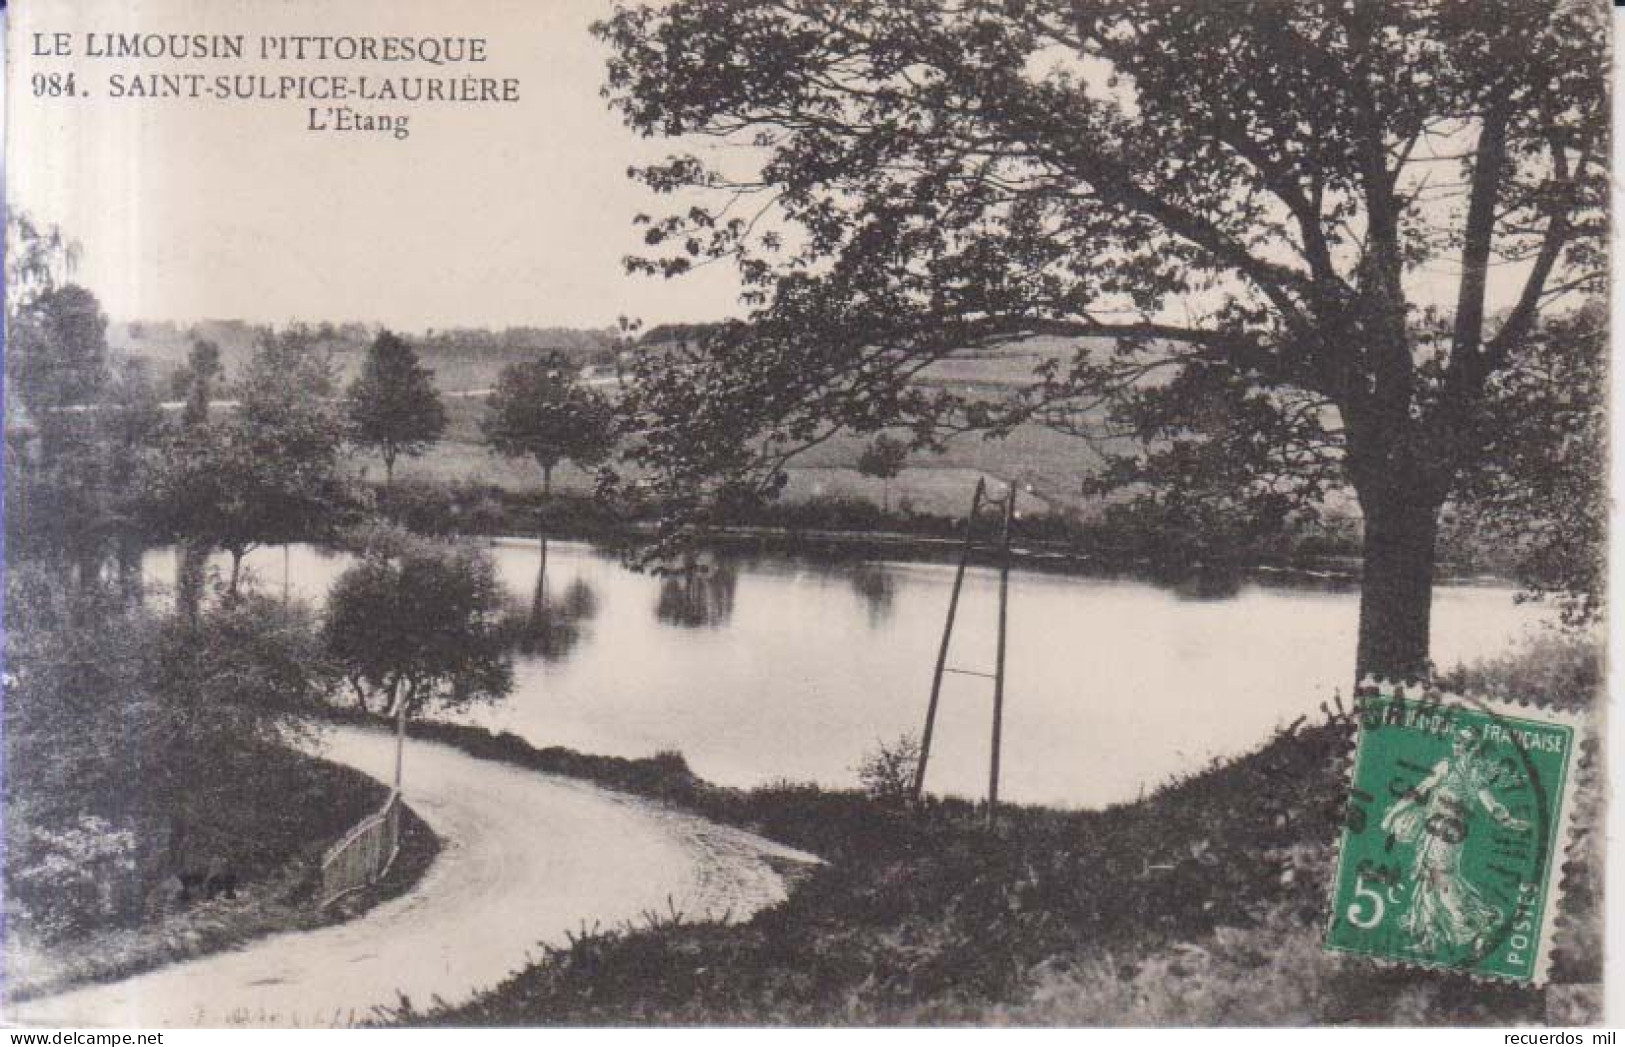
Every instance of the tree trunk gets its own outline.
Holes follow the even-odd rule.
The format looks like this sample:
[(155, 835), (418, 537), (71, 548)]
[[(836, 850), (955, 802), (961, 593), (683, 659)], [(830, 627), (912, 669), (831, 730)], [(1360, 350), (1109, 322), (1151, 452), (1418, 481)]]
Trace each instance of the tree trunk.
[(383, 460), (386, 470), (386, 480), (385, 485), (386, 491), (392, 490), (393, 484), (393, 469), (396, 455), (394, 451), (386, 449), (383, 454)]
[(1360, 494), (1364, 523), (1363, 565), (1356, 674), (1362, 680), (1369, 675), (1394, 680), (1420, 680), (1429, 670), (1431, 601), (1439, 505), (1431, 499), (1417, 496), (1409, 486), (1391, 482), (1380, 492)]
[(403, 698), (398, 707), (396, 713), (396, 744), (394, 787), (394, 792), (398, 795), (403, 787), (403, 763), (404, 743), (406, 736), (406, 702)]
[(200, 542), (194, 539), (182, 539), (178, 551), (176, 585), (176, 595), (177, 607), (189, 621), (195, 622), (203, 602), (206, 578), (207, 548)]
[(98, 586), (101, 576), (101, 558), (99, 549), (81, 547), (76, 553), (76, 572), (79, 586), (82, 591), (91, 592)]
[(168, 816), (168, 825), (169, 831), (166, 849), (167, 861), (171, 872), (178, 877), (187, 872), (187, 845), (189, 841), (189, 828), (187, 819), (182, 813), (172, 808)]
[(122, 532), (116, 539), (116, 552), (121, 595), (126, 602), (137, 606), (144, 602), (145, 590), (142, 568), (142, 555), (145, 549), (137, 537)]

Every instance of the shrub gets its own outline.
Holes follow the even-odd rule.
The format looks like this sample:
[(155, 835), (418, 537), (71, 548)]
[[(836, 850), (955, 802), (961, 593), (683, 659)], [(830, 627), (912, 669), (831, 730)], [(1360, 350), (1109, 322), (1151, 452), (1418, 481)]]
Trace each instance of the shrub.
[(130, 887), (137, 871), (137, 839), (134, 822), (126, 820), (116, 826), (99, 815), (81, 814), (77, 819), (54, 825), (25, 825), (8, 837), (8, 877), (19, 898), (35, 903), (27, 908), (32, 930), (44, 940), (55, 941), (115, 916), (129, 904)]
[(164, 876), (219, 859), (238, 845), (232, 836), (268, 793), (245, 788), (239, 806), (223, 803), (222, 795), (256, 778), (270, 753), (309, 727), (302, 714), (315, 706), (325, 683), (316, 666), (313, 623), (306, 609), (250, 593), (167, 615), (121, 600), (115, 587), (72, 584), (43, 568), (19, 567), (7, 578), (8, 666), (4, 694), (7, 889), (30, 929), (43, 935), (62, 934), (138, 916), (147, 893)]
[(357, 537), (364, 547), (359, 559), (342, 573), (331, 589), (322, 635), (325, 652), (364, 710), (374, 698), (391, 715), (401, 706), (411, 716), (435, 704), (455, 708), (505, 697), (513, 685), (512, 663), (501, 618), (505, 597), (489, 554), (474, 545), (436, 542), (381, 526)]
[(906, 732), (890, 743), (877, 742), (876, 748), (865, 755), (855, 770), (866, 797), (887, 806), (900, 806), (910, 798), (921, 753), (920, 741), (912, 732)]

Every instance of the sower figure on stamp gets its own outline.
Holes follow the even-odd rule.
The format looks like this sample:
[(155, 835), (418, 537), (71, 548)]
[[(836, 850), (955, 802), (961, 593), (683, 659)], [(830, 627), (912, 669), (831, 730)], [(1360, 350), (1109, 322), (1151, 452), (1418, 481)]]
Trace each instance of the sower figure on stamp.
[(1428, 776), (1387, 812), (1380, 825), (1401, 843), (1416, 845), (1411, 902), (1402, 924), (1413, 951), (1438, 955), (1444, 948), (1482, 950), (1484, 938), (1504, 917), (1500, 909), (1488, 902), (1462, 872), (1462, 857), (1474, 804), (1481, 806), (1501, 827), (1517, 833), (1528, 829), (1530, 823), (1515, 816), (1490, 793), (1502, 773), (1478, 756), (1482, 740), (1475, 728), (1464, 726), (1457, 730), (1450, 757), (1437, 762)]

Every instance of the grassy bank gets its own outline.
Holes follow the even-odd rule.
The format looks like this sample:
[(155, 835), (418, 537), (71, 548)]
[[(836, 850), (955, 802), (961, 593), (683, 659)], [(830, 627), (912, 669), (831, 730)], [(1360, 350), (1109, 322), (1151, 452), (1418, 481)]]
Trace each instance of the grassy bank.
[(6, 997), (16, 1002), (92, 983), (115, 980), (177, 962), (235, 948), (262, 936), (293, 930), (307, 930), (348, 919), (411, 888), (427, 870), (440, 846), (435, 836), (410, 808), (404, 812), (400, 853), (387, 875), (378, 883), (321, 910), (316, 907), (321, 858), (330, 845), (386, 799), (389, 788), (361, 772), (291, 750), (267, 749), (237, 779), (210, 784), (211, 826), (198, 827), (219, 839), (239, 882), (212, 897), (196, 885), (185, 899), (173, 878), (146, 887), (139, 905), (101, 919), (84, 912), (71, 929), (45, 935), (36, 930), (39, 914), (13, 910), (7, 923)]
[[(1445, 973), (1387, 969), (1320, 951), (1334, 840), (1344, 799), (1350, 726), (1337, 719), (1281, 732), (1253, 753), (1168, 785), (1143, 801), (1093, 813), (1011, 808), (992, 834), (967, 803), (935, 803), (915, 813), (852, 793), (789, 784), (741, 792), (697, 782), (677, 756), (624, 761), (529, 747), (517, 737), (425, 724), (417, 732), (480, 755), (658, 796), (826, 857), (786, 903), (743, 924), (689, 923), (674, 917), (637, 927), (588, 931), (464, 1007), (398, 1014), (402, 1023), (503, 1025), (736, 1024), (1095, 1024), (1516, 1023), (1545, 1021), (1556, 1007), (1565, 1023), (1596, 1019), (1572, 988), (1600, 980), (1600, 863), (1593, 832), (1572, 853), (1552, 987), (1542, 990), (1483, 984)], [(1561, 644), (1532, 650), (1516, 663), (1474, 671), (1552, 693), (1524, 693), (1548, 701), (1595, 693), (1597, 659)], [(1582, 797), (1584, 825), (1597, 825), (1597, 791)]]

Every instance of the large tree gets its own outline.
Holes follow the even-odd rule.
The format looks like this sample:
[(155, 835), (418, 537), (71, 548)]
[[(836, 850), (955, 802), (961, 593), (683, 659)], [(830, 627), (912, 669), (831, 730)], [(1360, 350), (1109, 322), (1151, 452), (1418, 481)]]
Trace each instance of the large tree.
[(423, 367), (410, 343), (385, 329), (373, 340), (361, 372), (349, 388), (349, 409), (353, 443), (376, 450), (384, 461), (387, 487), (392, 487), (394, 463), (400, 455), (417, 456), (442, 436), (447, 420), (442, 400), (433, 383), (433, 371)]
[[(7, 673), (1, 678), (9, 833), (54, 827), (84, 816), (134, 821), (139, 851), (169, 853), (162, 872), (182, 872), (189, 829), (206, 823), (223, 782), (254, 776), (253, 763), (269, 750), (308, 737), (313, 728), (308, 714), (318, 707), (328, 682), (316, 669), (320, 663), (313, 617), (302, 607), (255, 595), (192, 615), (168, 615), (123, 599), (112, 585), (68, 586), (50, 569), (25, 563), (6, 572)], [(8, 874), (28, 857), (15, 851), (7, 855)]]
[(106, 317), (94, 292), (70, 281), (78, 262), (79, 248), (55, 226), (39, 226), (24, 213), (13, 211), (6, 218), (8, 248), (6, 261), (5, 374), (7, 397), (20, 399), (40, 435), (43, 455), (53, 454), (63, 435), (83, 426), (75, 426), (77, 410), (97, 400), (109, 378)]
[(74, 283), (50, 288), (28, 300), (8, 320), (7, 378), (46, 436), (50, 437), (74, 411), (97, 400), (110, 377), (106, 336), (107, 320), (94, 293)]
[(8, 408), (6, 422), (6, 509), (7, 553), (13, 557), (61, 557), (76, 564), (85, 582), (98, 574), (109, 539), (116, 539), (121, 552), (129, 552), (127, 518), (133, 458), (159, 424), (158, 402), (143, 366), (138, 361), (114, 359), (108, 351), (106, 318), (93, 291), (68, 281), (77, 252), (58, 230), (35, 226), (25, 215), (13, 214), (7, 219), (11, 248), (8, 264), (5, 371)]
[[(694, 150), (637, 172), (678, 206), (644, 222), (654, 253), (633, 266), (670, 275), (714, 259), (737, 262), (754, 315), (692, 345), (647, 360), (637, 406), (649, 431), (643, 450), (685, 483), (707, 472), (756, 470), (769, 480), (790, 455), (838, 430), (910, 424), (924, 446), (956, 427), (1006, 428), (1026, 419), (1144, 441), (1113, 475), (1181, 496), (1213, 488), (1211, 467), (1245, 475), (1224, 493), (1310, 508), (1332, 484), (1352, 486), (1364, 518), (1364, 572), (1356, 671), (1408, 676), (1425, 672), (1439, 509), (1494, 436), (1490, 389), (1540, 337), (1544, 313), (1601, 284), (1604, 273), (1608, 12), (1593, 0), (1279, 0), (1247, 4), (1122, 0), (1011, 0), (1005, 3), (676, 0), (660, 4), (623, 3), (595, 31), (612, 46), (607, 92), (629, 125), (642, 134), (723, 140), (739, 148)], [(1041, 370), (1014, 404), (975, 403), (912, 379), (950, 353), (1040, 333), (1076, 338), (1076, 357)]]
[(99, 408), (112, 383), (106, 340), (107, 321), (93, 292), (76, 284), (55, 284), (44, 278), (31, 294), (15, 296), (7, 317), (5, 367), (10, 416), (7, 421), (8, 444), (12, 452), (7, 471), (7, 530), (22, 555), (65, 555), (90, 574), (98, 568), (99, 550), (113, 514), (118, 477), (99, 428), (108, 419)]

